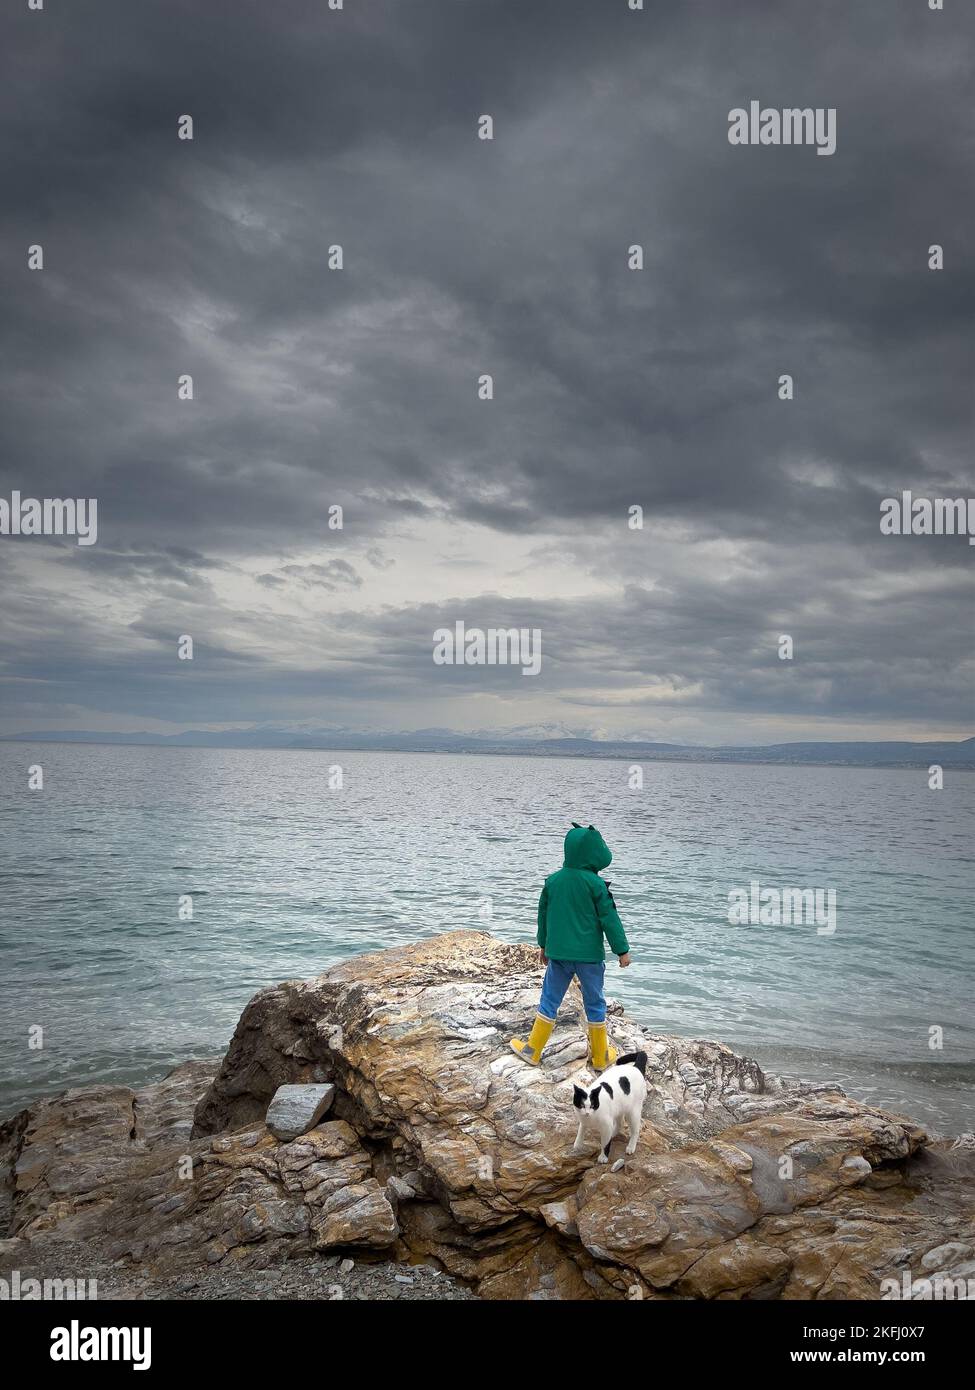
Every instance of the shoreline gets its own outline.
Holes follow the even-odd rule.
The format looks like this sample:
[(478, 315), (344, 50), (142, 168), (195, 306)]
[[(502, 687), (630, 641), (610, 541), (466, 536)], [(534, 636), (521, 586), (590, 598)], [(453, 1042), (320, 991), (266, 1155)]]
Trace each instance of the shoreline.
[[(844, 1076), (845, 1067), (829, 1064), (830, 1053), (825, 1050), (820, 1061), (811, 1049), (798, 1049), (806, 1055), (805, 1069), (797, 1069), (794, 1063), (795, 1050), (782, 1043), (753, 1043), (732, 1038), (712, 1039), (690, 1034), (674, 1034), (686, 1046), (697, 1044), (728, 1049), (759, 1064), (763, 1070), (797, 1086), (834, 1085), (861, 1103), (891, 1111), (925, 1127), (934, 1138), (954, 1140), (970, 1132), (975, 1123), (975, 1110), (970, 1091), (965, 1092), (974, 1111), (964, 1117), (969, 1122), (946, 1128), (935, 1124), (932, 1117), (936, 1107), (921, 1096), (879, 1100), (871, 1098), (871, 1094), (888, 1089), (881, 1084), (888, 1068), (907, 1070), (926, 1065), (915, 1059), (883, 1063), (878, 1059), (866, 1059), (858, 1066), (850, 1067), (851, 1075)], [(157, 1062), (146, 1068), (123, 1069), (108, 1080), (104, 1074), (67, 1079), (33, 1092), (19, 1103), (0, 1103), (0, 1126), (10, 1123), (26, 1110), (57, 1099), (68, 1091), (96, 1085), (118, 1085), (140, 1090), (157, 1085), (179, 1067), (222, 1057), (230, 1046), (231, 1039), (213, 1047), (202, 1059), (198, 1053)], [(975, 1069), (974, 1061), (956, 1064), (927, 1063), (934, 1070), (941, 1066), (948, 1070), (956, 1066)], [(650, 1029), (650, 1023), (634, 1016), (643, 1027)], [(917, 1106), (932, 1113), (926, 1115), (913, 1108)], [(876, 1071), (869, 1066), (871, 1060), (876, 1062)]]
[[(630, 750), (589, 752), (561, 749), (492, 747), (422, 748), (388, 745), (350, 744), (339, 746), (324, 743), (319, 745), (251, 744), (181, 744), (144, 741), (39, 738), (7, 735), (0, 737), (0, 744), (64, 746), (147, 748), (183, 752), (213, 751), (220, 752), (344, 753), (348, 752), (427, 756), (458, 756), (563, 758), (572, 761), (617, 762), (637, 761), (707, 766), (818, 768), (887, 771), (922, 771), (930, 765), (926, 759), (891, 762), (878, 762), (843, 759), (830, 760), (747, 757), (708, 757), (642, 751), (639, 744)], [(975, 773), (975, 763), (951, 762), (942, 765), (949, 771)]]
[(64, 1273), (102, 1278), (109, 1297), (197, 1299), (324, 1297), (583, 1301), (633, 1299), (875, 1299), (883, 1281), (927, 1271), (962, 1278), (975, 1266), (975, 1147), (936, 1139), (905, 1117), (859, 1103), (833, 1084), (797, 1084), (720, 1044), (649, 1033), (611, 1002), (611, 1031), (618, 1047), (640, 1053), (648, 1090), (637, 1132), (579, 1145), (573, 1088), (594, 1083), (579, 998), (571, 992), (539, 1067), (530, 1066), (504, 1044), (532, 1017), (537, 999), (536, 952), (474, 929), (347, 958), (315, 978), (267, 986), (249, 1000), (224, 1057), (188, 1063), (138, 1092), (121, 1085), (88, 1085), (39, 1103), (0, 1126), (0, 1270), (43, 1270), (68, 1254), (82, 1266)]

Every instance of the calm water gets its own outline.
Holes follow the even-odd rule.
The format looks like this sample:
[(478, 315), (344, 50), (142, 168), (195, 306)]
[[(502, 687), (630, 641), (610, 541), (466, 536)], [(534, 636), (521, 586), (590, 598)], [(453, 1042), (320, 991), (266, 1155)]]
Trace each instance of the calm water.
[[(486, 926), (506, 940), (534, 941), (536, 899), (543, 876), (560, 865), (562, 837), (571, 820), (599, 825), (616, 856), (608, 875), (633, 947), (634, 964), (627, 972), (608, 962), (608, 989), (653, 1029), (727, 1041), (770, 1066), (819, 1079), (840, 1079), (854, 1095), (904, 1111), (949, 1134), (974, 1128), (971, 1085), (975, 1074), (975, 927), (973, 918), (975, 775), (950, 772), (943, 792), (928, 791), (926, 772), (646, 763), (644, 789), (629, 791), (623, 762), (543, 758), (0, 744), (2, 924), (0, 928), (0, 1115), (41, 1094), (92, 1080), (145, 1081), (182, 1059), (221, 1052), (253, 991), (280, 978), (310, 977), (341, 957), (465, 926)], [(754, 879), (764, 886), (836, 888), (839, 922), (834, 936), (818, 935), (815, 925), (729, 926), (728, 891)], [(27, 766), (43, 764), (45, 790), (27, 790)], [(344, 769), (344, 789), (328, 790), (328, 767), (338, 761)], [(46, 1032), (42, 1051), (27, 1049), (28, 1029), (40, 1023)], [(194, 920), (179, 920), (179, 895), (193, 894)], [(944, 1051), (929, 1051), (929, 1028), (944, 1029)]]

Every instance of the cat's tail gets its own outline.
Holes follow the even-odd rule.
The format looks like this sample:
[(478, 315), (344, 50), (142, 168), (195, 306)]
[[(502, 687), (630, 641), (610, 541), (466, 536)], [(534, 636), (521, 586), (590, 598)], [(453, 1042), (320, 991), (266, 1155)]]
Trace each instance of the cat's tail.
[(615, 1066), (632, 1065), (636, 1067), (645, 1078), (648, 1057), (648, 1053), (641, 1051), (637, 1051), (617, 1058)]

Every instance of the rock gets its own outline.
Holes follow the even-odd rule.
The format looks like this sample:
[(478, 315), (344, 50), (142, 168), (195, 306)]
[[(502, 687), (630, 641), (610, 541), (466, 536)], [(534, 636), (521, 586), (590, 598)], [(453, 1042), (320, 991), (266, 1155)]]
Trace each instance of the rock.
[(340, 1273), (346, 1274), (350, 1272), (354, 1269), (354, 1261), (351, 1259), (343, 1259), (338, 1266)]
[(322, 1249), (338, 1246), (370, 1246), (382, 1248), (393, 1244), (400, 1231), (394, 1212), (384, 1191), (372, 1177), (360, 1183), (343, 1186), (323, 1201), (312, 1223), (317, 1248)]
[(41, 1101), (0, 1126), (0, 1190), (6, 1187), (10, 1194), (6, 1225), (16, 1235), (51, 1211), (52, 1217), (81, 1205), (97, 1206), (111, 1197), (112, 1190), (140, 1160), (158, 1150), (188, 1147), (195, 1103), (218, 1069), (218, 1063), (192, 1062), (176, 1067), (160, 1082), (136, 1092), (120, 1086), (95, 1086), (71, 1089), (57, 1097)]
[(872, 1165), (865, 1159), (857, 1155), (853, 1155), (844, 1159), (842, 1165), (843, 1170), (864, 1175), (872, 1172)]
[[(279, 1142), (263, 1125), (186, 1145), (171, 1142), (156, 1146), (117, 1139), (112, 1158), (97, 1165), (81, 1153), (73, 1165), (66, 1165), (63, 1152), (78, 1149), (78, 1093), (67, 1093), (59, 1101), (43, 1102), (37, 1119), (28, 1121), (17, 1165), (20, 1200), (15, 1203), (14, 1230), (34, 1244), (49, 1237), (61, 1240), (105, 1238), (114, 1257), (137, 1262), (157, 1278), (180, 1272), (195, 1264), (262, 1263), (280, 1255), (294, 1256), (338, 1246), (392, 1247), (400, 1233), (394, 1211), (356, 1134), (345, 1121), (327, 1122), (293, 1142)], [(116, 1132), (114, 1114), (127, 1117), (133, 1096), (113, 1087), (110, 1096), (93, 1088), (90, 1100), (99, 1119), (95, 1132), (99, 1155), (107, 1132)]]
[(331, 1084), (295, 1084), (278, 1086), (266, 1113), (266, 1124), (273, 1135), (283, 1141), (293, 1140), (313, 1129), (329, 1109), (335, 1096), (335, 1086)]
[[(610, 1003), (609, 1028), (618, 1047), (647, 1052), (648, 1097), (638, 1148), (619, 1171), (574, 1153), (573, 1082), (588, 1078), (581, 1001), (572, 989), (539, 1069), (509, 1052), (505, 1040), (530, 1025), (541, 984), (536, 952), (468, 930), (344, 961), (313, 981), (290, 981), (262, 991), (247, 1006), (217, 1075), (205, 1071), (135, 1093), (119, 1087), (88, 1088), (30, 1108), (0, 1129), (0, 1187), (11, 1194), (6, 1234), (37, 1242), (106, 1238), (113, 1257), (156, 1274), (188, 1277), (193, 1269), (260, 1268), (281, 1258), (366, 1247), (437, 1265), (490, 1299), (661, 1299), (878, 1298), (881, 1279), (936, 1266), (957, 1273), (975, 1247), (975, 1152), (928, 1138), (912, 1121), (854, 1102), (838, 1088), (766, 1077), (756, 1063), (715, 1042), (650, 1034)], [(326, 1122), (306, 1103), (301, 1124), (271, 1133), (263, 1119), (281, 1086), (335, 1095)], [(197, 1094), (191, 1139), (187, 1137), (189, 1091)]]
[(926, 1273), (930, 1271), (943, 1270), (957, 1264), (972, 1255), (973, 1249), (972, 1245), (953, 1241), (939, 1246), (927, 1252), (920, 1261), (921, 1269)]
[[(459, 1277), (477, 1280), (482, 1297), (626, 1297), (634, 1287), (648, 1297), (808, 1297), (844, 1286), (855, 1296), (875, 1297), (885, 1252), (903, 1243), (886, 1218), (913, 1203), (919, 1179), (906, 1165), (927, 1143), (918, 1125), (853, 1102), (837, 1087), (765, 1078), (758, 1064), (717, 1043), (647, 1034), (611, 1005), (610, 1030), (620, 1046), (647, 1051), (648, 1100), (638, 1153), (614, 1174), (572, 1154), (571, 1084), (584, 1070), (586, 1056), (582, 1017), (564, 1009), (540, 1068), (529, 1068), (503, 1046), (507, 1038), (531, 1023), (539, 982), (535, 953), (476, 932), (462, 932), (344, 962), (312, 982), (291, 982), (259, 993), (245, 1011), (220, 1074), (196, 1111), (196, 1133), (212, 1133), (259, 1113), (271, 1086), (291, 1081), (313, 1062), (338, 1086), (336, 1110), (391, 1160), (386, 1189), (398, 1204), (403, 1242), (414, 1257), (433, 1256)], [(954, 1196), (931, 1175), (925, 1214), (908, 1223), (916, 1240), (945, 1229)], [(837, 1253), (835, 1228), (855, 1206), (870, 1213)]]
[(405, 1179), (394, 1174), (387, 1180), (387, 1191), (397, 1200), (408, 1200), (416, 1195), (413, 1185)]
[(544, 1204), (539, 1208), (540, 1214), (547, 1225), (567, 1235), (578, 1236), (578, 1227), (576, 1218), (578, 1213), (578, 1206), (575, 1198), (571, 1197), (563, 1201)]
[(160, 1082), (143, 1088), (135, 1093), (133, 1105), (138, 1131), (149, 1149), (172, 1143), (181, 1143), (189, 1140), (192, 1128), (193, 1110), (201, 1092), (209, 1085), (219, 1068), (221, 1058), (185, 1062), (172, 1070)]

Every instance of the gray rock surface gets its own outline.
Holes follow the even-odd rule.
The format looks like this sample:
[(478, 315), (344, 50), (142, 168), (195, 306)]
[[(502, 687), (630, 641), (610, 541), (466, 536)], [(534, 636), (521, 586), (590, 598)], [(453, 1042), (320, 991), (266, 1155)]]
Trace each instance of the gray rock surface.
[(283, 1141), (295, 1139), (313, 1129), (330, 1109), (335, 1095), (335, 1085), (328, 1083), (320, 1084), (306, 1083), (302, 1084), (287, 1084), (279, 1086), (272, 1099), (266, 1114), (267, 1127), (275, 1137)]

